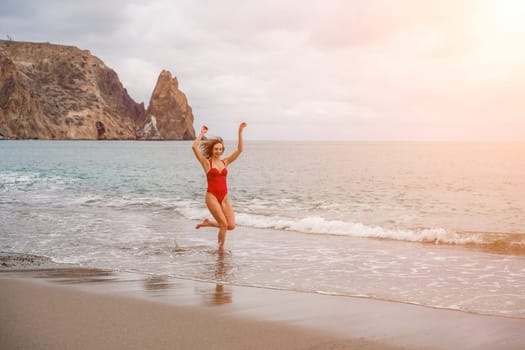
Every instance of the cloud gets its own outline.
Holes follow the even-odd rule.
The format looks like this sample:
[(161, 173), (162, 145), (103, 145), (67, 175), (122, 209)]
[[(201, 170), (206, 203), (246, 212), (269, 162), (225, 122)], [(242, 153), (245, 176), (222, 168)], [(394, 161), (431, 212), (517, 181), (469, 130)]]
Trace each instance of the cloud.
[[(8, 0), (2, 11), (0, 29), (18, 40), (55, 42), (88, 49), (115, 70), (134, 99), (147, 104), (160, 71), (167, 68), (176, 76), (194, 111), (196, 127), (206, 122), (214, 132), (227, 138), (235, 138), (236, 123), (246, 119), (252, 128), (251, 138), (360, 139), (428, 139), (477, 138), (470, 131), (478, 124), (488, 125), (478, 130), (478, 137), (503, 139), (516, 136), (515, 130), (523, 130), (524, 121), (513, 121), (522, 115), (523, 107), (519, 91), (523, 91), (525, 51), (513, 44), (525, 38), (519, 33), (504, 37), (496, 30), (487, 29), (488, 0), (397, 1), (377, 0), (368, 2), (335, 0), (318, 1), (302, 0), (248, 2), (233, 0), (215, 1), (163, 0), (152, 2), (112, 0), (90, 2), (48, 1), (30, 1), (16, 2)], [(506, 122), (500, 123), (502, 111)]]
[(122, 1), (106, 1), (96, 0), (87, 2), (76, 2), (56, 0), (38, 1), (31, 0), (23, 1), (13, 1), (9, 0), (2, 9), (4, 19), (8, 18), (10, 22), (9, 28), (4, 27), (4, 30), (9, 30), (14, 40), (25, 40), (26, 37), (36, 41), (49, 41), (54, 38), (53, 42), (68, 43), (82, 42), (89, 37), (102, 37), (114, 31), (121, 19), (119, 5), (126, 3)]

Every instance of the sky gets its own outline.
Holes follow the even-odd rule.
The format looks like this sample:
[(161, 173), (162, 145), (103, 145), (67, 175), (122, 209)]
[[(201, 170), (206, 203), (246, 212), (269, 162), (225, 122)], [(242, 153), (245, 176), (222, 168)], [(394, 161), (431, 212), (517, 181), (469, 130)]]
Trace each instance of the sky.
[(525, 0), (322, 0), (257, 0), (163, 0), (155, 1), (109, 0), (72, 1), (56, 0), (0, 0), (0, 35), (3, 39), (71, 45), (88, 50), (115, 71), (133, 99), (147, 106), (159, 74), (164, 68), (175, 75), (193, 110), (195, 130), (207, 124), (210, 134), (234, 139), (239, 122), (248, 122), (244, 137), (255, 140), (315, 140), (502, 141), (525, 141)]

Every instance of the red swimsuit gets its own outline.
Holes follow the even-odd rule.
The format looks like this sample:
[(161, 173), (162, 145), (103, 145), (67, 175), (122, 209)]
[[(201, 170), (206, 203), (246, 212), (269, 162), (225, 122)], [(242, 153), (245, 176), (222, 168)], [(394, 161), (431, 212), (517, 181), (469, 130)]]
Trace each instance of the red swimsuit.
[[(214, 168), (212, 164), (212, 160), (210, 160), (210, 169), (206, 175), (207, 177), (208, 185), (207, 192), (208, 192), (217, 198), (220, 204), (227, 194), (227, 188), (226, 177), (228, 172), (226, 166), (220, 171), (216, 168)], [(224, 161), (221, 162), (225, 165)]]

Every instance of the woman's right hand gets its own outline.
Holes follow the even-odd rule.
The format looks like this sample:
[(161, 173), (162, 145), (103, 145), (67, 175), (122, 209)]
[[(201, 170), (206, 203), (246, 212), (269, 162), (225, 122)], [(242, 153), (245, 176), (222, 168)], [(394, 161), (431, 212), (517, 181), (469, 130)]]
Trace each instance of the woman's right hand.
[(201, 134), (205, 134), (208, 130), (208, 127), (204, 125), (203, 125), (201, 129)]

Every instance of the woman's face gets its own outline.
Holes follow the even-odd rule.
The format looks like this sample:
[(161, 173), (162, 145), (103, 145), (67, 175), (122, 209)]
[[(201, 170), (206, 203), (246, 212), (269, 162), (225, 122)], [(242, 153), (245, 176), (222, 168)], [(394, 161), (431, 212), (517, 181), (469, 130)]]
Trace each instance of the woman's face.
[(222, 144), (220, 143), (216, 143), (213, 147), (213, 156), (215, 157), (219, 157), (223, 154), (224, 148)]

